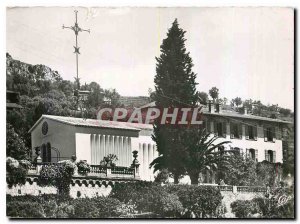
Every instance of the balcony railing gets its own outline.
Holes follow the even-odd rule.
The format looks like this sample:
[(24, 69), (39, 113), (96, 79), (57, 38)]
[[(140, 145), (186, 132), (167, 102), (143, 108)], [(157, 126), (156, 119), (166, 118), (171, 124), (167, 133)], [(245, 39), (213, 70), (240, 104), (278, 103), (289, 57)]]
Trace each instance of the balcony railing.
[(237, 186), (237, 192), (266, 192), (266, 187), (254, 186)]
[(134, 169), (132, 168), (117, 166), (116, 167), (112, 167), (111, 172), (113, 174), (128, 175), (134, 175)]
[[(99, 165), (90, 165), (90, 172), (89, 172), (85, 175), (78, 174), (76, 169), (74, 176), (78, 177), (80, 176), (99, 177), (124, 178), (135, 178), (138, 176), (135, 174), (135, 170), (134, 168), (119, 166), (110, 167), (106, 167)], [(42, 168), (43, 167), (53, 165), (59, 166), (65, 164), (63, 163), (43, 162), (39, 163), (32, 164), (29, 168), (28, 173), (28, 174), (35, 175), (39, 175), (39, 173)]]

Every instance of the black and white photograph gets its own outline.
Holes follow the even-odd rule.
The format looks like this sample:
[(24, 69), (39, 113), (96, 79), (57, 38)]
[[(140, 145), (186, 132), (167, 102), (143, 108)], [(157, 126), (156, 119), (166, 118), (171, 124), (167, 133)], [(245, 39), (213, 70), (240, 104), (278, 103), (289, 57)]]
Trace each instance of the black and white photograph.
[(295, 186), (296, 178), (295, 163), (295, 21), (296, 9), (289, 7), (102, 7), (73, 6), (50, 6), (6, 7), (6, 183), (6, 215), (8, 219), (227, 219), (295, 219)]

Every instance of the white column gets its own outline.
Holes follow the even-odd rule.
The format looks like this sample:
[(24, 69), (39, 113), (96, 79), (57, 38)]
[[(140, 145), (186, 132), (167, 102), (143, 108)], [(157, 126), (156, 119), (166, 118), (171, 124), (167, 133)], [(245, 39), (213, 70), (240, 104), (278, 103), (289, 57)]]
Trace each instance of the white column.
[(118, 145), (119, 140), (119, 136), (115, 136), (114, 141), (115, 151), (114, 149), (114, 154), (118, 156), (119, 159), (118, 153), (118, 151), (119, 143)]
[(103, 156), (102, 157), (102, 159), (101, 157), (99, 163), (103, 158), (105, 155), (106, 157), (105, 148), (105, 135), (101, 135), (100, 148), (101, 151)]
[(114, 145), (115, 141), (114, 143), (115, 139), (115, 136), (111, 136), (111, 152), (112, 154), (116, 154), (115, 151), (115, 143)]
[[(131, 137), (128, 137), (128, 152), (129, 164), (130, 166), (133, 160), (133, 157), (132, 150), (133, 152), (131, 142)], [(139, 154), (139, 148), (138, 146), (136, 150), (138, 151)]]
[(138, 143), (139, 147), (138, 158), (137, 156), (139, 163), (140, 161), (140, 177), (143, 178), (143, 145), (140, 143)]
[(151, 181), (153, 181), (153, 173), (151, 172), (154, 170), (149, 168), (150, 164), (153, 160), (153, 148), (151, 144), (148, 144), (148, 172), (150, 180)]
[(123, 152), (125, 164), (126, 167), (129, 166), (128, 157), (128, 137), (123, 137), (123, 146), (124, 154)]
[(91, 164), (94, 164), (95, 154), (94, 156), (95, 152), (94, 141), (94, 136), (92, 133), (90, 137), (91, 147)]
[(143, 165), (144, 175), (144, 179), (147, 180), (149, 179), (148, 174), (148, 151), (147, 144), (143, 143)]
[(109, 135), (106, 135), (105, 142), (105, 149), (106, 155), (111, 153), (109, 149)]
[(95, 151), (95, 155), (94, 164), (98, 165), (99, 161), (100, 147), (100, 136), (97, 134), (95, 134), (94, 137), (94, 144), (95, 148), (94, 146)]
[(122, 166), (124, 165), (123, 149), (123, 136), (120, 136), (119, 139), (119, 148), (118, 155), (120, 156), (118, 156), (120, 163), (119, 165)]

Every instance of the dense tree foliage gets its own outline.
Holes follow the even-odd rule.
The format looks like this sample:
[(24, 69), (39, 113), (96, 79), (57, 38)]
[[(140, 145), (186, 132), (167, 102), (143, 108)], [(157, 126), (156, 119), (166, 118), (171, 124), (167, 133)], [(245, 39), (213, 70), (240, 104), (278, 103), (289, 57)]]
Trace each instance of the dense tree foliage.
[[(30, 149), (30, 134), (27, 133), (34, 123), (44, 114), (66, 116), (71, 116), (89, 118), (96, 118), (96, 113), (98, 108), (110, 106), (110, 107), (114, 107), (118, 105), (120, 96), (115, 89), (111, 89), (107, 90), (100, 87), (99, 83), (93, 82), (81, 86), (79, 80), (71, 81), (63, 79), (59, 73), (44, 65), (32, 65), (13, 59), (7, 52), (6, 57), (6, 84), (7, 90), (11, 90), (20, 93), (20, 105), (24, 108), (20, 110), (7, 111), (7, 121), (14, 129), (15, 133), (19, 135), (22, 140), (24, 138), (25, 146)], [(78, 111), (76, 104), (76, 98), (74, 95), (77, 85), (82, 90), (86, 90), (90, 91), (86, 101), (83, 102), (82, 107), (82, 111)], [(10, 146), (8, 144), (8, 151), (11, 151)]]
[(213, 87), (209, 90), (209, 95), (213, 98), (214, 102), (217, 98), (218, 100), (219, 94), (219, 89), (217, 87)]
[(219, 148), (223, 147), (227, 144), (232, 142), (228, 141), (222, 141), (216, 144), (216, 140), (220, 138), (217, 136), (211, 136), (210, 133), (206, 133), (206, 129), (198, 129), (197, 132), (194, 130), (186, 132), (186, 139), (189, 139), (189, 143), (187, 145), (187, 150), (188, 152), (187, 157), (183, 158), (185, 164), (186, 170), (191, 180), (191, 184), (198, 184), (199, 180), (199, 174), (205, 170), (213, 170), (218, 168), (218, 164), (226, 163), (230, 156), (223, 153)]
[(16, 159), (19, 160), (28, 159), (29, 157), (29, 153), (30, 151), (28, 147), (26, 147), (25, 142), (21, 136), (15, 132), (14, 128), (9, 124), (7, 124), (6, 132), (7, 137), (6, 138), (6, 143), (7, 149), (6, 151), (7, 157), (11, 157)]
[[(198, 100), (196, 89), (196, 75), (192, 70), (193, 65), (192, 60), (185, 48), (185, 32), (179, 26), (176, 18), (167, 34), (167, 38), (162, 41), (160, 57), (156, 58), (157, 63), (156, 68), (156, 75), (154, 79), (155, 87), (154, 99), (158, 108), (169, 108), (195, 106)], [(161, 125), (158, 121), (154, 125), (154, 130), (153, 139), (157, 145), (157, 149), (159, 153), (159, 157), (152, 162), (152, 164), (156, 170), (166, 168), (173, 174), (175, 183), (177, 183), (179, 176), (185, 173), (185, 166), (182, 158), (186, 157), (184, 149), (185, 142), (182, 136), (185, 132), (185, 128), (179, 128), (173, 125)]]

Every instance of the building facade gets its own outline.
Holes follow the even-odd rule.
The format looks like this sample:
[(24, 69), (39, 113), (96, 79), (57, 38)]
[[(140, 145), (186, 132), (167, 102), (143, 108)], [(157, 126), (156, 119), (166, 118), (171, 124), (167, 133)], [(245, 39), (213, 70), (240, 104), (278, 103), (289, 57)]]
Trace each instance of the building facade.
[[(122, 166), (129, 167), (133, 161), (132, 152), (138, 150), (138, 159), (140, 163), (140, 179), (153, 181), (154, 177), (153, 170), (149, 169), (150, 164), (158, 155), (155, 142), (151, 138), (153, 131), (152, 125), (122, 122), (109, 121), (47, 115), (43, 115), (29, 131), (31, 134), (33, 156), (37, 147), (41, 148), (41, 154), (43, 162), (56, 162), (62, 160), (68, 159), (75, 154), (78, 160), (86, 160), (89, 164), (98, 165), (105, 155), (114, 154), (118, 156), (117, 166)], [(232, 142), (219, 150), (236, 150), (258, 162), (266, 160), (273, 163), (283, 163), (283, 147), (282, 134), (288, 122), (280, 120), (256, 116), (249, 114), (241, 114), (231, 111), (220, 110), (220, 106), (211, 105), (203, 110), (203, 124), (207, 131), (213, 136), (218, 136), (216, 143), (226, 140)], [(210, 174), (210, 178), (202, 178), (206, 182), (215, 183), (214, 174)]]

